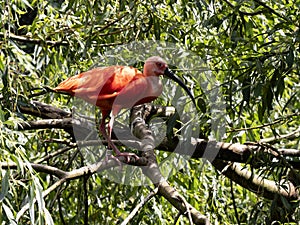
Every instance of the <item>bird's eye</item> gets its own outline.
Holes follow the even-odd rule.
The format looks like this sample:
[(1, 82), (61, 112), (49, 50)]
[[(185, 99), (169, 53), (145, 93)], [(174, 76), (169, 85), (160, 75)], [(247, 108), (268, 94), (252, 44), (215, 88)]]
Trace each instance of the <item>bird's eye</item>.
[(157, 63), (158, 68), (159, 67), (162, 67), (162, 63)]

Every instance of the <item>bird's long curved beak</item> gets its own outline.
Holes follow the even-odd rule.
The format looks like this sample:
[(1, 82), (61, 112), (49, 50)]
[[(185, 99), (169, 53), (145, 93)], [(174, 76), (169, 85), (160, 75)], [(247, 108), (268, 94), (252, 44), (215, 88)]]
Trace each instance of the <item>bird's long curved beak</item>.
[(185, 84), (178, 78), (176, 76), (169, 68), (166, 68), (164, 72), (164, 76), (165, 74), (166, 76), (174, 81), (180, 85), (187, 93), (191, 99), (195, 106), (196, 106), (196, 102), (193, 95), (192, 94)]

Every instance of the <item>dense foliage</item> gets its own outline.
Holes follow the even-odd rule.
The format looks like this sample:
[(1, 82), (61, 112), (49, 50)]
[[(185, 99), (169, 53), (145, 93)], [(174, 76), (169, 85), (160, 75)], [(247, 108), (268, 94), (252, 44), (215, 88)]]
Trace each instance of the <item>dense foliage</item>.
[[(57, 180), (53, 175), (34, 171), (31, 163), (50, 165), (67, 172), (86, 165), (85, 155), (69, 144), (73, 141), (69, 133), (60, 128), (22, 130), (19, 124), (40, 119), (36, 115), (23, 112), (20, 108), (33, 100), (52, 105), (70, 112), (74, 99), (48, 91), (42, 87), (53, 87), (66, 78), (105, 63), (104, 59), (114, 57), (118, 63), (128, 63), (142, 69), (143, 56), (127, 53), (131, 42), (157, 41), (171, 43), (202, 61), (189, 61), (188, 70), (181, 66), (172, 65), (193, 91), (198, 105), (200, 138), (212, 138), (210, 125), (215, 118), (211, 115), (212, 99), (207, 96), (215, 89), (204, 90), (205, 78), (199, 74), (203, 65), (210, 70), (215, 83), (214, 88), (220, 89), (224, 108), (222, 119), (225, 133), (217, 137), (218, 141), (244, 144), (249, 142), (267, 146), (275, 152), (290, 150), (291, 154), (285, 157), (272, 157), (262, 152), (254, 152), (243, 166), (250, 168), (263, 178), (273, 180), (279, 185), (288, 180), (298, 187), (300, 180), (289, 172), (299, 172), (300, 120), (300, 78), (299, 74), (300, 1), (255, 0), (251, 1), (211, 1), (207, 0), (189, 1), (85, 1), (81, 0), (53, 1), (2, 0), (0, 4), (1, 13), (0, 42), (0, 71), (1, 79), (0, 134), (1, 140), (0, 157), (1, 167), (0, 218), (1, 224), (31, 223), (50, 224), (117, 224), (122, 222), (137, 204), (146, 197), (151, 187), (123, 185), (111, 181), (100, 174), (68, 181), (43, 197), (45, 191)], [(169, 179), (170, 184), (184, 196), (186, 200), (214, 224), (270, 224), (274, 221), (295, 223), (300, 220), (299, 198), (287, 199), (278, 193), (273, 199), (268, 199), (234, 183), (204, 159), (191, 159), (188, 164)], [(165, 198), (158, 197), (150, 200), (132, 220), (132, 224), (173, 224), (178, 212)], [(166, 92), (153, 103), (165, 105), (173, 101), (171, 92)], [(174, 62), (179, 62), (189, 57), (179, 51)], [(188, 218), (181, 216), (176, 224), (185, 224), (189, 222)], [(8, 163), (15, 163), (16, 168), (3, 167)], [(163, 160), (165, 153), (160, 151), (158, 161)], [(148, 54), (146, 48), (138, 51), (142, 54)], [(29, 203), (29, 209), (23, 212), (25, 203)]]

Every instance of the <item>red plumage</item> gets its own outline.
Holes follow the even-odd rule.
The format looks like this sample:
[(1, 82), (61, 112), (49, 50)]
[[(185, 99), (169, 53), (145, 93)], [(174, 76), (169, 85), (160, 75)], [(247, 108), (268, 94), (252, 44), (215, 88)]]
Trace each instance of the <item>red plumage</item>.
[[(130, 108), (138, 104), (150, 102), (159, 96), (162, 92), (162, 85), (158, 76), (163, 75), (166, 68), (168, 67), (165, 61), (159, 57), (155, 56), (146, 60), (143, 73), (142, 73), (135, 68), (127, 66), (113, 66), (96, 68), (69, 78), (58, 85), (54, 90), (58, 92), (63, 92), (82, 99), (90, 103), (99, 107), (102, 113), (102, 120), (100, 126), (100, 131), (107, 140), (109, 146), (113, 148), (117, 156), (123, 155), (128, 156), (128, 153), (120, 153), (111, 140), (111, 134), (114, 118), (122, 108)], [(108, 127), (108, 134), (105, 127), (106, 120), (112, 110), (112, 115)]]

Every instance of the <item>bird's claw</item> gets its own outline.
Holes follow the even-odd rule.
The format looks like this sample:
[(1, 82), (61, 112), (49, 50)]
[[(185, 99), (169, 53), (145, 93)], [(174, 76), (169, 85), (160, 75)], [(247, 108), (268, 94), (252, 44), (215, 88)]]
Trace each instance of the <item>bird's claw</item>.
[(105, 156), (105, 162), (108, 162), (111, 158), (111, 160), (115, 160), (118, 164), (120, 168), (120, 172), (122, 170), (123, 166), (122, 167), (122, 162), (116, 157), (114, 155), (108, 154)]
[[(112, 142), (109, 146), (115, 154), (115, 157), (119, 159), (118, 160), (122, 162), (127, 163), (127, 164), (131, 162), (131, 158), (134, 158), (134, 161), (138, 160), (139, 158), (136, 154), (127, 152), (120, 152), (120, 151)], [(126, 160), (121, 159), (123, 156), (125, 159)]]
[(131, 160), (130, 160), (132, 157), (136, 160), (140, 159), (139, 158), (136, 154), (132, 153), (130, 153), (126, 152), (122, 153), (121, 152), (119, 153), (114, 157), (118, 158), (123, 157), (125, 158), (125, 163), (130, 163)]
[[(106, 157), (106, 161), (108, 161), (110, 159), (116, 160), (120, 167), (122, 168), (122, 162), (126, 163), (130, 163), (131, 162), (131, 158), (134, 158), (134, 160), (138, 160), (139, 158), (136, 154), (127, 152), (118, 152), (115, 156), (111, 154), (112, 152), (112, 150), (107, 150)], [(124, 161), (122, 158), (122, 157), (125, 159)]]

